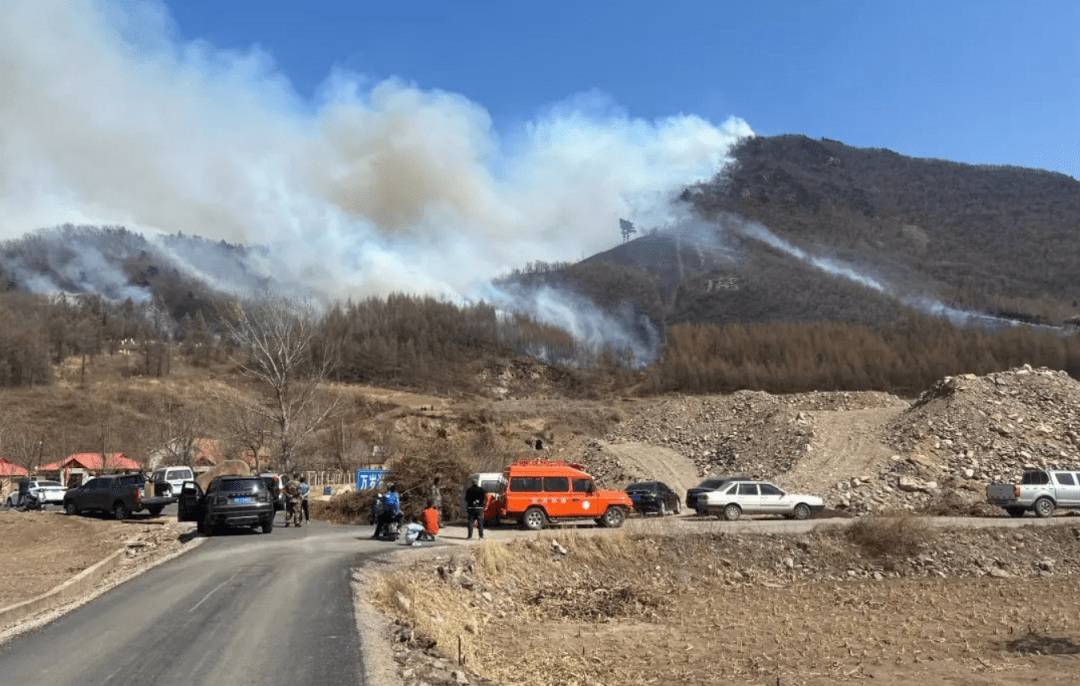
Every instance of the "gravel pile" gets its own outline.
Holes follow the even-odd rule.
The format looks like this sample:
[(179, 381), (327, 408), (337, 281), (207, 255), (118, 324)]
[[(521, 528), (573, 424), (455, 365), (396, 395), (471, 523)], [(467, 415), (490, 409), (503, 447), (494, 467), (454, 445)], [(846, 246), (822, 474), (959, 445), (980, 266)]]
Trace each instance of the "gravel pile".
[[(1029, 468), (1080, 465), (1080, 384), (1063, 372), (1025, 367), (984, 376), (966, 375), (944, 378), (922, 394), (892, 425), (880, 427), (880, 441), (893, 451), (890, 459), (865, 473), (851, 474), (823, 491), (828, 506), (856, 514), (900, 510), (942, 514), (1001, 514), (983, 502), (987, 482), (1011, 482)], [(639, 442), (670, 448), (690, 459), (701, 475), (739, 473), (784, 483), (783, 476), (814, 451), (819, 428), (815, 413), (906, 406), (908, 401), (880, 392), (819, 392), (782, 396), (745, 391), (723, 396), (684, 397), (656, 401), (618, 426), (603, 438), (608, 443)], [(585, 446), (583, 461), (593, 473), (613, 481), (655, 477), (628, 473), (613, 454), (595, 440)]]

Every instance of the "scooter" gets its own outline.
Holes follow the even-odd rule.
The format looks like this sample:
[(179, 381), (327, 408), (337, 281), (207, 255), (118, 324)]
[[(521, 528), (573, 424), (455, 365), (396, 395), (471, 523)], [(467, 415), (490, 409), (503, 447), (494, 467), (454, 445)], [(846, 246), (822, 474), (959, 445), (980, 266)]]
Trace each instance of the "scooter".
[(387, 524), (377, 538), (379, 540), (392, 542), (397, 541), (401, 533), (401, 515), (391, 520)]

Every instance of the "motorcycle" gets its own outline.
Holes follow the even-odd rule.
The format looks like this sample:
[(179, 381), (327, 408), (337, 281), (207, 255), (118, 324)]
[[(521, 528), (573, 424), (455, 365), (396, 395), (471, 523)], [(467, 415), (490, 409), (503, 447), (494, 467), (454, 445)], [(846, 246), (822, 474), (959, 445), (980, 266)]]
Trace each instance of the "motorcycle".
[(402, 518), (399, 514), (398, 516), (390, 520), (385, 526), (376, 538), (379, 540), (392, 542), (396, 541), (400, 536), (402, 528)]
[(42, 503), (34, 492), (29, 491), (21, 495), (20, 508), (27, 511), (34, 510), (42, 510)]

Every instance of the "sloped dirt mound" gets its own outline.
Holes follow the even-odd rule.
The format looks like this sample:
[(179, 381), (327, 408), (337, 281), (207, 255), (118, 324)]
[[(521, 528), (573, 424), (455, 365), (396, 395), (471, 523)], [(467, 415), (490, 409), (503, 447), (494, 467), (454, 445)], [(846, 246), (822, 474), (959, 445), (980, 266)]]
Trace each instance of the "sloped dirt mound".
[(912, 406), (884, 427), (884, 439), (896, 452), (871, 476), (856, 475), (833, 491), (836, 502), (854, 512), (903, 509), (935, 514), (1001, 515), (1001, 511), (984, 503), (986, 483), (1015, 481), (1026, 468), (1080, 465), (1080, 384), (1063, 372), (1025, 367), (983, 376), (967, 375), (944, 378), (921, 395)]

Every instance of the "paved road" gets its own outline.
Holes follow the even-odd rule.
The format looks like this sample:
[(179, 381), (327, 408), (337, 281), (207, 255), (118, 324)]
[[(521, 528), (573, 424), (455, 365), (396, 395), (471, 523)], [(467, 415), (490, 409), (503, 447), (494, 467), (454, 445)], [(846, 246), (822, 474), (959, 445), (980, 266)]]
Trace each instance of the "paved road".
[(0, 684), (72, 685), (139, 684), (162, 686), (201, 684), (283, 686), (302, 684), (364, 684), (349, 572), (369, 555), (387, 551), (392, 544), (369, 541), (370, 527), (344, 527), (314, 523), (300, 529), (283, 527), (279, 524), (269, 536), (243, 529), (211, 538), (197, 548), (114, 589), (38, 631), (16, 638), (0, 648)]

